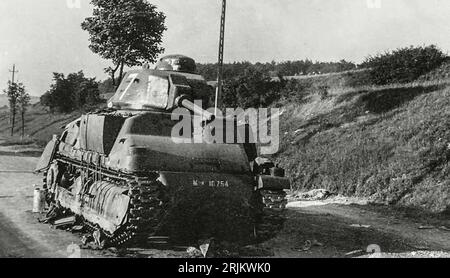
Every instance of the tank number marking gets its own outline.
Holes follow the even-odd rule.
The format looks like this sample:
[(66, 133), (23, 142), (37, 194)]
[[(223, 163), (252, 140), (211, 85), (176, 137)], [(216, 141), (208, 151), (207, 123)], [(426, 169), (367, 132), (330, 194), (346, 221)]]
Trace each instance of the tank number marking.
[(228, 188), (229, 186), (229, 182), (225, 180), (226, 181), (221, 180), (223, 181), (213, 180), (207, 181), (193, 180), (193, 186), (197, 187), (198, 186), (206, 186), (220, 188)]

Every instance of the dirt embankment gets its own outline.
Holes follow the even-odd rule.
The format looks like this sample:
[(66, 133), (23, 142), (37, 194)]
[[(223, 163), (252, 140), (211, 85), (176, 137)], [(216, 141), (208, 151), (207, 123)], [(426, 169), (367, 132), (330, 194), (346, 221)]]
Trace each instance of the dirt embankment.
[(325, 189), (348, 196), (365, 197), (376, 203), (418, 208), (437, 213), (450, 213), (450, 87), (448, 82), (440, 79), (406, 84), (397, 84), (379, 87), (371, 86), (349, 87), (347, 82), (334, 76), (333, 79), (319, 81), (328, 86), (327, 95), (314, 90), (314, 82), (308, 85), (306, 92), (301, 85), (299, 91), (293, 91), (290, 99), (285, 99), (276, 105), (284, 110), (281, 121), (281, 150), (275, 157), (286, 170), (296, 190)]

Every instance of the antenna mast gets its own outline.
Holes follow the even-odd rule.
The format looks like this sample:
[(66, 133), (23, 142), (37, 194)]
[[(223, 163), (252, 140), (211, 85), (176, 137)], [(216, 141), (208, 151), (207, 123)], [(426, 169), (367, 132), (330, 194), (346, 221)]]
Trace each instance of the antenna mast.
[(217, 110), (222, 104), (223, 73), (223, 69), (224, 47), (225, 32), (226, 12), (226, 0), (222, 0), (222, 11), (220, 25), (220, 36), (219, 43), (218, 66), (218, 75), (217, 82), (218, 82), (216, 90), (215, 110), (215, 114), (217, 117)]

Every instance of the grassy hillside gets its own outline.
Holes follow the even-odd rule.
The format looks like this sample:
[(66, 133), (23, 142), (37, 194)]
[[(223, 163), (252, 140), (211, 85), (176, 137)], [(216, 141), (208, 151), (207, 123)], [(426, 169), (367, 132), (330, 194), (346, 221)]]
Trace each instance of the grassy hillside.
[[(8, 99), (6, 95), (2, 93), (0, 93), (0, 108), (3, 107), (8, 106)], [(35, 104), (39, 102), (39, 97), (31, 96), (30, 101), (31, 104)]]
[[(80, 116), (80, 112), (76, 112), (69, 114), (53, 114), (49, 113), (39, 104), (34, 104), (26, 115), (25, 119), (25, 141), (33, 140), (35, 142), (40, 146), (44, 146), (52, 138), (53, 134), (61, 134), (63, 126)], [(10, 134), (9, 112), (7, 110), (0, 110), (0, 135), (8, 138)], [(17, 120), (15, 131), (16, 136), (21, 135), (21, 125), (19, 117)]]
[(327, 85), (335, 87), (350, 87), (366, 85), (370, 85), (369, 75), (369, 71), (366, 69), (361, 69), (359, 70), (353, 70), (337, 73), (332, 73), (316, 75), (287, 76), (283, 78), (287, 80), (305, 80), (314, 82), (317, 85)]
[[(450, 84), (443, 79), (442, 69), (438, 74), (422, 79), (427, 81), (417, 82), (413, 84), (377, 87), (368, 85), (362, 86), (348, 86), (348, 77), (344, 76), (321, 80), (319, 86), (326, 83), (329, 87), (326, 98), (316, 90), (318, 81), (313, 81), (307, 96), (303, 96), (300, 101), (296, 101), (302, 92), (292, 92), (291, 96), (276, 105), (285, 109), (281, 123), (281, 130), (283, 137), (281, 150), (276, 158), (287, 171), (293, 182), (294, 189), (303, 190), (324, 188), (340, 194), (370, 197), (374, 201), (383, 203), (423, 208), (436, 212), (450, 211)], [(353, 76), (352, 80), (360, 79)]]

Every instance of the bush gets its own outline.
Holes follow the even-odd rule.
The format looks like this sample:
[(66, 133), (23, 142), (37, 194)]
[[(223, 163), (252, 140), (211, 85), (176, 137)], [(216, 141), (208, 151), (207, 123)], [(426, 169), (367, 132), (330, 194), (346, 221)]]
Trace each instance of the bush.
[[(354, 63), (343, 60), (336, 62), (316, 62), (306, 59), (307, 60), (292, 61), (264, 63), (237, 62), (224, 64), (223, 75), (225, 79), (230, 80), (244, 74), (248, 70), (254, 70), (262, 72), (273, 77), (280, 75), (283, 76), (292, 76), (305, 75), (315, 73), (321, 73), (323, 74), (347, 71), (356, 69), (356, 65)], [(208, 80), (217, 80), (217, 64), (209, 64), (197, 64), (198, 73), (205, 77)]]
[(51, 86), (50, 90), (41, 96), (40, 101), (43, 106), (49, 107), (51, 112), (61, 112), (65, 113), (95, 105), (100, 102), (99, 83), (93, 78), (86, 78), (81, 70), (80, 72), (68, 74), (66, 78), (63, 73), (54, 73), (53, 80), (54, 82)]
[(288, 80), (281, 90), (280, 95), (287, 103), (292, 102), (296, 103), (301, 104), (307, 101), (308, 96), (314, 92), (315, 82), (311, 79), (292, 79)]
[(225, 107), (239, 107), (244, 109), (251, 108), (267, 107), (280, 98), (280, 92), (283, 86), (284, 81), (275, 81), (268, 75), (261, 71), (252, 69), (247, 69), (245, 73), (236, 78), (225, 82), (223, 90), (223, 100)]
[(370, 74), (371, 81), (375, 84), (382, 85), (393, 83), (404, 83), (411, 82), (423, 75), (442, 65), (449, 57), (434, 45), (425, 47), (412, 47), (398, 49), (394, 51), (367, 58), (362, 66), (371, 69)]

